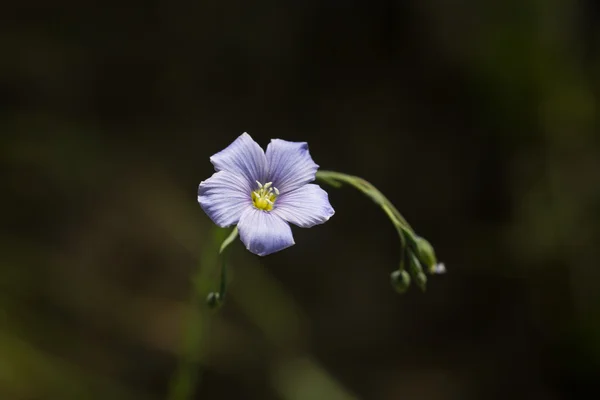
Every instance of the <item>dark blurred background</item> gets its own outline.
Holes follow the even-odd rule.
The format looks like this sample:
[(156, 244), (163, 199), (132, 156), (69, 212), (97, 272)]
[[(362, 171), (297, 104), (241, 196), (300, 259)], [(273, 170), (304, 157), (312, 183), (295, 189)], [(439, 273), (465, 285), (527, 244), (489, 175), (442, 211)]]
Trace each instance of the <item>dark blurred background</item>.
[[(2, 215), (0, 253), (0, 400), (83, 399), (166, 399), (193, 393), (193, 398), (306, 400), (397, 399), (587, 399), (600, 397), (600, 151), (598, 92), (600, 81), (600, 4), (596, 0), (412, 1), (176, 1), (14, 2), (0, 13), (0, 146)], [(430, 239), (449, 273), (430, 279), (426, 294), (414, 287), (403, 296), (393, 292), (388, 275), (398, 266), (398, 239), (385, 214), (355, 190), (326, 188), (337, 214), (325, 225), (306, 230), (294, 228), (296, 246), (266, 258), (253, 257), (238, 241), (232, 248), (230, 297), (219, 313), (208, 312), (201, 299), (218, 285), (217, 241), (223, 237), (196, 203), (197, 184), (213, 173), (209, 158), (247, 130), (264, 148), (271, 138), (308, 142), (314, 159), (323, 168), (363, 176), (388, 196), (420, 234)], [(180, 364), (181, 350), (194, 349)]]

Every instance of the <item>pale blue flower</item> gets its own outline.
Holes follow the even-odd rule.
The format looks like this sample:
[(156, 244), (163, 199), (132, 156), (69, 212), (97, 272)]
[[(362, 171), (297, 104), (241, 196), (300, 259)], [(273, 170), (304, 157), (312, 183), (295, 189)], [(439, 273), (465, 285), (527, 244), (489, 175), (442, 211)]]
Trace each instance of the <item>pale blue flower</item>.
[(307, 143), (303, 142), (291, 142), (279, 139), (272, 139), (265, 152), (247, 133), (243, 133), (228, 147), (210, 158), (216, 172), (208, 179), (200, 183), (198, 193), (198, 202), (214, 223), (221, 227), (237, 225), (240, 237), (248, 250), (257, 255), (264, 256), (281, 250), (293, 245), (294, 241), (289, 223), (305, 228), (326, 222), (334, 213), (328, 199), (328, 194), (316, 184), (311, 184), (318, 168), (310, 156)]
[(446, 273), (446, 268), (444, 263), (437, 263), (430, 269), (430, 273), (433, 274), (442, 274)]

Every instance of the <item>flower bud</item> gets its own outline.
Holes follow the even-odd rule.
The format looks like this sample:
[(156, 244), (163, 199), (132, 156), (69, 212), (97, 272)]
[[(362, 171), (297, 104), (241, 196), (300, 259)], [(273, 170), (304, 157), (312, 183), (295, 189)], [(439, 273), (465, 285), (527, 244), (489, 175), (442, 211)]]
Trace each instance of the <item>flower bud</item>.
[(403, 293), (407, 290), (410, 285), (411, 280), (410, 276), (408, 272), (404, 270), (396, 270), (391, 273), (390, 277), (391, 279), (391, 283), (394, 289), (399, 293)]
[(419, 260), (424, 264), (428, 271), (434, 270), (437, 263), (436, 255), (433, 247), (427, 240), (421, 237), (417, 237), (416, 239), (417, 253)]
[(218, 307), (222, 304), (222, 300), (220, 294), (217, 292), (210, 292), (207, 297), (206, 299), (206, 303), (209, 308), (214, 309)]
[(416, 283), (423, 292), (426, 288), (427, 278), (423, 271), (421, 264), (419, 260), (416, 255), (411, 252), (408, 257), (409, 265), (409, 269), (411, 274), (415, 280)]
[(416, 285), (424, 292), (426, 291), (427, 277), (423, 272), (418, 272), (415, 278)]

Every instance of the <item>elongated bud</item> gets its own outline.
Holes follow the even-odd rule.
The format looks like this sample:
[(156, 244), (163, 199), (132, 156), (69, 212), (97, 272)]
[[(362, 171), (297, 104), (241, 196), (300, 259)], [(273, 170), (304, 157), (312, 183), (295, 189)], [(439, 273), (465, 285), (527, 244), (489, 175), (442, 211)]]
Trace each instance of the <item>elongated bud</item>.
[(406, 292), (409, 287), (411, 282), (411, 278), (408, 272), (404, 270), (395, 270), (390, 274), (391, 282), (393, 287), (397, 292), (401, 294)]
[(410, 272), (416, 283), (422, 291), (425, 291), (426, 289), (427, 278), (423, 271), (421, 264), (419, 260), (415, 254), (409, 251), (409, 255), (408, 259), (409, 263), (409, 268)]
[(424, 264), (428, 271), (430, 271), (435, 268), (437, 261), (434, 249), (432, 245), (425, 239), (421, 237), (416, 237), (416, 243), (418, 255), (419, 260)]
[(419, 287), (424, 293), (426, 291), (427, 277), (423, 272), (421, 272), (416, 275), (415, 280), (416, 283)]

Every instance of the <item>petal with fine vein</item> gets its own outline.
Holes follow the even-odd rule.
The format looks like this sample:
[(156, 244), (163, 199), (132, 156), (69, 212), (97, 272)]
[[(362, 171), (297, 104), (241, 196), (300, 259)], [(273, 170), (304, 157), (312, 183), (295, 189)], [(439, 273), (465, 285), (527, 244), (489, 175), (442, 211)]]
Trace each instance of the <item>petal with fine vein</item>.
[(308, 184), (289, 193), (282, 194), (277, 200), (276, 206), (272, 212), (278, 215), (283, 219), (300, 227), (307, 228), (326, 222), (335, 212), (329, 201), (327, 192), (315, 184)]
[(303, 142), (291, 142), (279, 139), (273, 139), (267, 147), (266, 156), (268, 167), (268, 180), (273, 182), (273, 186), (277, 188), (282, 194), (294, 190), (307, 183), (314, 181), (318, 166), (312, 159), (309, 152), (307, 143)]
[(251, 207), (245, 210), (240, 219), (238, 226), (240, 238), (249, 251), (260, 256), (264, 256), (284, 249), (294, 244), (291, 228), (288, 223), (272, 212), (268, 212)]
[(244, 210), (252, 206), (252, 201), (249, 192), (246, 188), (247, 183), (244, 177), (227, 171), (220, 171), (215, 173), (208, 179), (200, 183), (198, 190), (198, 201), (202, 208), (215, 224), (221, 227), (225, 227), (237, 224)]
[(247, 186), (250, 191), (255, 185), (255, 180), (263, 183), (266, 176), (267, 168), (266, 158), (263, 149), (253, 140), (249, 134), (243, 133), (232, 143), (228, 147), (212, 156), (210, 160), (214, 166), (216, 171), (226, 171), (242, 175), (247, 179)]

